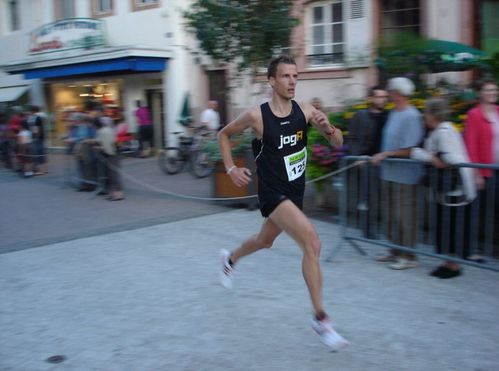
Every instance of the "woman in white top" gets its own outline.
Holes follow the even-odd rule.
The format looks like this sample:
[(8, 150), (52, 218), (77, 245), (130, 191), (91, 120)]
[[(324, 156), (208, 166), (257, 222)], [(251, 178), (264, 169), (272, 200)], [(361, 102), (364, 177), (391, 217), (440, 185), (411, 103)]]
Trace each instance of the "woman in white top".
[[(437, 253), (454, 255), (460, 250), (460, 257), (464, 259), (468, 254), (471, 234), (468, 226), (464, 225), (457, 226), (458, 213), (461, 213), (461, 224), (469, 224), (464, 222), (466, 214), (470, 212), (468, 205), (475, 199), (477, 195), (473, 169), (465, 167), (459, 167), (456, 176), (459, 180), (456, 188), (442, 190), (441, 184), (436, 184), (439, 180), (450, 184), (450, 176), (445, 180), (444, 174), (440, 177), (430, 177), (430, 183), (435, 191), (437, 205), (436, 236), (436, 243)], [(431, 131), (424, 144), (424, 148), (412, 148), (411, 153), (411, 158), (430, 163), (438, 169), (444, 169), (450, 166), (470, 162), (462, 136), (451, 123), (446, 121), (449, 111), (447, 102), (443, 99), (433, 99), (427, 102), (424, 114), (426, 126)], [(461, 274), (460, 266), (456, 263), (451, 261), (446, 261), (430, 274), (440, 278), (452, 278)], [(465, 238), (460, 238), (462, 229)], [(462, 249), (458, 248), (458, 243), (462, 243)], [(451, 185), (447, 184), (447, 189)]]
[(21, 129), (17, 135), (17, 151), (18, 159), (20, 166), (19, 170), (23, 173), (25, 177), (29, 177), (33, 176), (31, 156), (31, 149), (33, 138), (32, 132), (29, 129), (28, 123), (24, 120), (21, 125)]

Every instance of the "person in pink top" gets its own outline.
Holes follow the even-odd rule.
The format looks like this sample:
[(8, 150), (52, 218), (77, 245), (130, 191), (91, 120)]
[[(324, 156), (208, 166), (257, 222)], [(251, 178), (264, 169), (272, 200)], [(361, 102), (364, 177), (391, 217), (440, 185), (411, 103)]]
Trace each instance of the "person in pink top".
[(136, 100), (137, 108), (135, 114), (139, 130), (139, 135), (140, 149), (143, 157), (147, 157), (150, 153), (151, 149), (153, 145), (153, 129), (150, 111), (147, 106), (143, 106), (140, 100)]
[[(479, 103), (467, 113), (467, 119), (464, 134), (464, 138), (466, 146), (471, 162), (484, 164), (499, 165), (499, 106), (497, 105), (498, 93), (498, 84), (493, 80), (484, 80), (477, 83), (477, 91), (479, 94)], [(475, 169), (477, 187), (481, 192), (482, 207), (491, 203), (485, 197), (489, 197), (493, 192), (495, 205), (494, 209), (495, 223), (494, 231), (496, 240), (499, 240), (499, 197), (499, 171), (490, 169)], [(485, 190), (492, 187), (496, 188), (488, 192)], [(479, 260), (481, 259), (473, 256), (474, 260)], [(499, 250), (493, 253), (498, 254)], [(495, 246), (499, 245), (496, 241)]]

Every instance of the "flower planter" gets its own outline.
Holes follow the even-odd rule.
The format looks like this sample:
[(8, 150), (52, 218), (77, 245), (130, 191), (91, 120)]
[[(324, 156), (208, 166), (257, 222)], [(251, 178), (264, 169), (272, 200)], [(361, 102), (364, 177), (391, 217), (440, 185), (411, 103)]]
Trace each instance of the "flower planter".
[(252, 181), (247, 186), (241, 187), (237, 187), (226, 173), (224, 165), (222, 161), (217, 161), (212, 177), (212, 196), (215, 198), (228, 198), (227, 202), (246, 205), (248, 208), (253, 209), (257, 207), (258, 203), (257, 197), (243, 198), (239, 200), (234, 198), (244, 197), (254, 195), (257, 193), (257, 182), (256, 167), (250, 150), (244, 152), (244, 156), (235, 158), (234, 162), (237, 167), (247, 167), (252, 173)]

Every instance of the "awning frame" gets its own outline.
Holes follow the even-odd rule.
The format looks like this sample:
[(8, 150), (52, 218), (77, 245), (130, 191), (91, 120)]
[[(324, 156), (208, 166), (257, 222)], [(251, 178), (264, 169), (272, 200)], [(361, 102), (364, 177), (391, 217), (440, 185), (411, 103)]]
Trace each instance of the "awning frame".
[(51, 54), (50, 57), (37, 55), (28, 58), (24, 60), (10, 63), (2, 66), (3, 70), (11, 74), (24, 74), (25, 78), (48, 78), (94, 74), (98, 73), (115, 72), (124, 72), (128, 71), (137, 72), (157, 72), (162, 71), (167, 68), (167, 61), (171, 56), (170, 51), (140, 47), (123, 46), (121, 47), (109, 47), (93, 49), (82, 52), (76, 53), (63, 52)]

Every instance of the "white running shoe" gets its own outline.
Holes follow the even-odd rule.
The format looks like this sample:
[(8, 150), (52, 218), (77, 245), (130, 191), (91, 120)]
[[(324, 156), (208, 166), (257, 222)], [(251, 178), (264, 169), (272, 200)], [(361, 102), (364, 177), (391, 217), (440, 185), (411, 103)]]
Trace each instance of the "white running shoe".
[(229, 261), (230, 255), (231, 257), (231, 252), (225, 249), (222, 249), (220, 253), (222, 262), (222, 268), (220, 272), (220, 281), (222, 285), (223, 286), (228, 289), (232, 289), (233, 287), (233, 281), (234, 267), (230, 265)]
[(396, 262), (387, 266), (390, 268), (396, 270), (402, 270), (409, 269), (417, 267), (418, 263), (414, 260), (410, 260), (403, 258), (398, 258)]
[(320, 321), (314, 318), (313, 317), (312, 323), (312, 327), (315, 332), (320, 336), (322, 342), (327, 346), (333, 351), (339, 351), (347, 347), (350, 343), (334, 330), (328, 318), (326, 318)]

